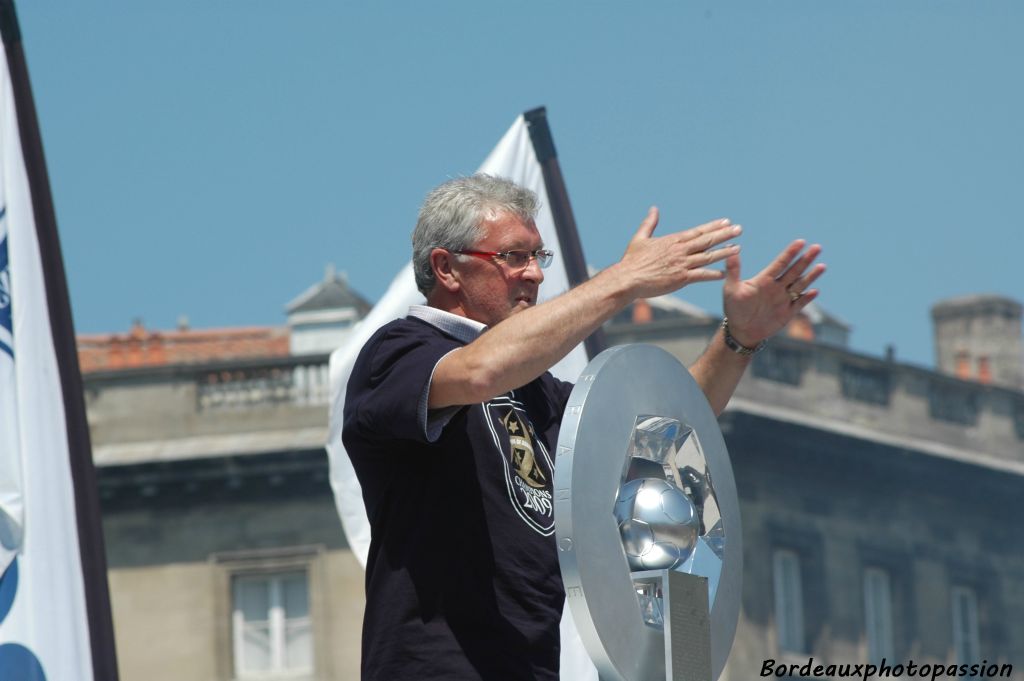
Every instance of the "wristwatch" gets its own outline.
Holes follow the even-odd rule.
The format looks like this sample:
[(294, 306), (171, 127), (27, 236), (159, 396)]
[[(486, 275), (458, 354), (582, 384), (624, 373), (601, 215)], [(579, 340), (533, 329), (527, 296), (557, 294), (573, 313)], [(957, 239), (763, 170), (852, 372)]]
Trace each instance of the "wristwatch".
[(721, 327), (723, 331), (725, 345), (735, 353), (745, 357), (754, 355), (762, 350), (766, 345), (766, 341), (763, 340), (753, 347), (748, 347), (741, 344), (731, 335), (729, 328), (727, 316), (723, 316)]

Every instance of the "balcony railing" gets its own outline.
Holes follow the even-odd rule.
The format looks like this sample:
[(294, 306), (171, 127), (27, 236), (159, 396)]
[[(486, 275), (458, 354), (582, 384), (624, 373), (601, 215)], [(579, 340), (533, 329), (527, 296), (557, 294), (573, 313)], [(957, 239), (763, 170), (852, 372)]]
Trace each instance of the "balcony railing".
[(329, 381), (328, 366), (325, 361), (320, 360), (311, 362), (285, 363), (263, 366), (243, 366), (227, 367), (209, 370), (197, 375), (197, 398), (199, 411), (250, 409), (257, 406), (281, 404), (309, 406), (326, 405), (329, 400)]

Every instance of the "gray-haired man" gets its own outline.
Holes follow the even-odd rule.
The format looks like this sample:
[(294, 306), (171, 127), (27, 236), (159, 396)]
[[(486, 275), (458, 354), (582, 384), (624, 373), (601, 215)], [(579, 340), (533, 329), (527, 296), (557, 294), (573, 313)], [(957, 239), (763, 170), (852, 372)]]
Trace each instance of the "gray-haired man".
[[(544, 268), (551, 258), (532, 219), (537, 207), (533, 194), (505, 180), (481, 175), (445, 182), (426, 197), (413, 237), (415, 275), (428, 303), (378, 331), (366, 344), (353, 370), (346, 399), (343, 439), (362, 486), (372, 534), (368, 563), (362, 663), (364, 679), (557, 679), (562, 591), (555, 546), (552, 502), (553, 450), (571, 385), (555, 379), (546, 371), (601, 324), (636, 299), (662, 295), (694, 282), (724, 279), (724, 306), (728, 321), (690, 370), (717, 413), (724, 409), (756, 347), (792, 319), (818, 292), (808, 288), (825, 268), (812, 265), (821, 248), (794, 241), (765, 270), (749, 280), (740, 280), (739, 246), (727, 243), (740, 235), (740, 227), (724, 219), (663, 237), (653, 237), (659, 213), (652, 208), (631, 240), (622, 259), (587, 282), (542, 305), (536, 305)], [(725, 272), (708, 268), (725, 259)]]

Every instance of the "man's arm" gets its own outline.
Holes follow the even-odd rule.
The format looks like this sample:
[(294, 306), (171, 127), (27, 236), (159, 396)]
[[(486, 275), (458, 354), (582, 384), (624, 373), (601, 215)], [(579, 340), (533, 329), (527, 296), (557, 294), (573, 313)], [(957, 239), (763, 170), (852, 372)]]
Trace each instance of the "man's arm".
[[(778, 257), (756, 276), (748, 280), (740, 280), (740, 260), (738, 255), (730, 256), (726, 262), (726, 280), (723, 289), (724, 310), (729, 322), (730, 334), (738, 344), (752, 349), (781, 329), (818, 295), (818, 290), (807, 288), (826, 270), (823, 264), (811, 265), (821, 251), (820, 245), (813, 245), (800, 255), (805, 244), (804, 240), (796, 240), (780, 253)], [(724, 410), (751, 359), (751, 355), (740, 355), (726, 346), (723, 329), (719, 329), (706, 350), (690, 368), (691, 373), (702, 389), (716, 415)]]
[(715, 248), (740, 234), (741, 229), (727, 220), (717, 220), (693, 229), (661, 237), (652, 236), (658, 221), (658, 210), (652, 208), (631, 241), (622, 259), (593, 278), (556, 298), (518, 313), (483, 333), (477, 340), (449, 354), (438, 363), (432, 378), (428, 406), (432, 408), (476, 403), (526, 384), (551, 367), (604, 322), (637, 298), (661, 295), (698, 281), (711, 281), (723, 278), (723, 273), (706, 267), (738, 253), (737, 245)]
[(741, 355), (728, 348), (725, 342), (723, 329), (719, 328), (708, 346), (698, 359), (689, 367), (689, 371), (703, 391), (716, 416), (722, 412), (730, 399), (752, 358), (751, 355)]

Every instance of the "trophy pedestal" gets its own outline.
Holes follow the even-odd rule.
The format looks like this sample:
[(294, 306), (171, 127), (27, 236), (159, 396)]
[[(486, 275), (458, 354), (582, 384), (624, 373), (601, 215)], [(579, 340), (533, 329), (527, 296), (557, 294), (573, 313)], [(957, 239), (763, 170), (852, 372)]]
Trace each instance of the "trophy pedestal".
[(657, 570), (631, 573), (637, 589), (645, 619), (652, 625), (662, 624), (664, 634), (665, 662), (665, 681), (712, 681), (710, 620), (708, 590), (708, 579), (704, 577), (670, 570)]

